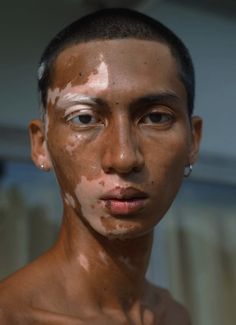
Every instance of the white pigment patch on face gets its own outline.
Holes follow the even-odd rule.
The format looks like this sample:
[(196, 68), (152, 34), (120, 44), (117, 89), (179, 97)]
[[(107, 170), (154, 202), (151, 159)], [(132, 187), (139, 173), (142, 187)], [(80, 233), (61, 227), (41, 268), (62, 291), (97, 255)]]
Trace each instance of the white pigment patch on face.
[(65, 193), (65, 198), (64, 198), (66, 203), (73, 208), (75, 208), (75, 203), (74, 199), (69, 193)]
[(57, 87), (53, 89), (48, 89), (47, 100), (48, 105), (50, 103), (55, 106), (57, 98), (59, 103), (58, 108), (62, 108), (61, 107), (66, 98), (68, 100), (70, 99), (72, 103), (75, 102), (75, 98), (72, 99), (73, 95), (77, 95), (81, 96), (80, 100), (87, 96), (83, 94), (91, 90), (98, 93), (107, 89), (109, 84), (109, 79), (108, 66), (104, 60), (103, 54), (100, 54), (99, 60), (100, 62), (97, 67), (95, 74), (94, 72), (89, 75), (86, 83), (76, 86), (72, 86), (72, 84), (70, 81), (62, 90)]
[(81, 210), (83, 217), (87, 220), (91, 227), (101, 234), (109, 237), (113, 238), (126, 233), (130, 231), (130, 227), (125, 227), (125, 225), (120, 225), (114, 224), (114, 229), (108, 229), (103, 225), (103, 220), (107, 218), (114, 218), (106, 210), (103, 203), (100, 199), (104, 194), (116, 188), (126, 188), (130, 186), (126, 182), (122, 181), (118, 175), (114, 174), (109, 176), (105, 175), (93, 180), (87, 180), (87, 178), (82, 175), (80, 183), (76, 185), (75, 191), (75, 195), (78, 200), (80, 204)]
[(87, 258), (84, 254), (80, 254), (78, 257), (79, 262), (82, 268), (87, 272), (89, 271), (89, 262)]
[(98, 67), (97, 68), (97, 73), (92, 74), (90, 75), (86, 84), (87, 85), (91, 88), (96, 90), (99, 91), (103, 91), (107, 89), (109, 81), (108, 72), (108, 67), (104, 60), (102, 53), (100, 56), (100, 63)]
[(45, 113), (44, 119), (44, 123), (45, 129), (44, 127), (45, 137), (46, 141), (48, 138), (49, 122), (49, 115), (47, 110)]

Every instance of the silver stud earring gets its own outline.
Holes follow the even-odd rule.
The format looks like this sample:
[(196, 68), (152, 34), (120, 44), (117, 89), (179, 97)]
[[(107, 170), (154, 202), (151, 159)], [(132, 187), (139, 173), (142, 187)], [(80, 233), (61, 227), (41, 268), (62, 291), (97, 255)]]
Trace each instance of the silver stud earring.
[(43, 163), (40, 165), (40, 167), (43, 171), (45, 167)]
[(185, 167), (184, 173), (184, 177), (187, 177), (185, 178), (189, 177), (192, 172), (193, 167), (192, 164), (189, 164), (189, 165)]

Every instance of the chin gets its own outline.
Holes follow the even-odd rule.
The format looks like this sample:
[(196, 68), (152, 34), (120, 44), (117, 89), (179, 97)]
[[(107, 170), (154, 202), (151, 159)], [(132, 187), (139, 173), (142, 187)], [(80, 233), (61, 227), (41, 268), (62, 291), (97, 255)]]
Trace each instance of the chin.
[(121, 240), (132, 239), (144, 236), (145, 235), (153, 232), (155, 226), (158, 222), (146, 224), (142, 222), (143, 220), (118, 219), (114, 219), (114, 217), (109, 217), (111, 218), (100, 218), (99, 227), (97, 222), (95, 226), (94, 224), (90, 224), (90, 227), (92, 227), (94, 231), (100, 235), (109, 239), (117, 239)]

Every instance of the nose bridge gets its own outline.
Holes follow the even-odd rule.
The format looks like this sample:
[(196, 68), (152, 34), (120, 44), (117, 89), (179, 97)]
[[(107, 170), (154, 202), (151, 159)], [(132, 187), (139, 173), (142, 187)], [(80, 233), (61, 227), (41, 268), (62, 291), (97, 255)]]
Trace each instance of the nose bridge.
[(138, 140), (129, 117), (127, 114), (118, 114), (120, 115), (115, 117), (113, 123), (110, 125), (108, 135), (107, 141), (105, 145), (105, 150), (103, 160), (103, 166), (105, 171), (109, 171), (113, 170), (119, 173), (127, 173), (134, 169), (136, 170), (140, 169), (143, 164), (143, 160), (138, 144)]

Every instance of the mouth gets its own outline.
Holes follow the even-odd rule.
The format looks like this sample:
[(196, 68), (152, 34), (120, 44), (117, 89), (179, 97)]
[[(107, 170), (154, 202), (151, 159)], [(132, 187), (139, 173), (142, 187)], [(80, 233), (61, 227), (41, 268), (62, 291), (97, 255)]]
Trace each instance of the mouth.
[(132, 187), (125, 188), (117, 187), (104, 194), (100, 199), (103, 203), (108, 212), (113, 215), (123, 215), (125, 216), (131, 214), (136, 214), (142, 211), (146, 205), (148, 201), (148, 194)]

